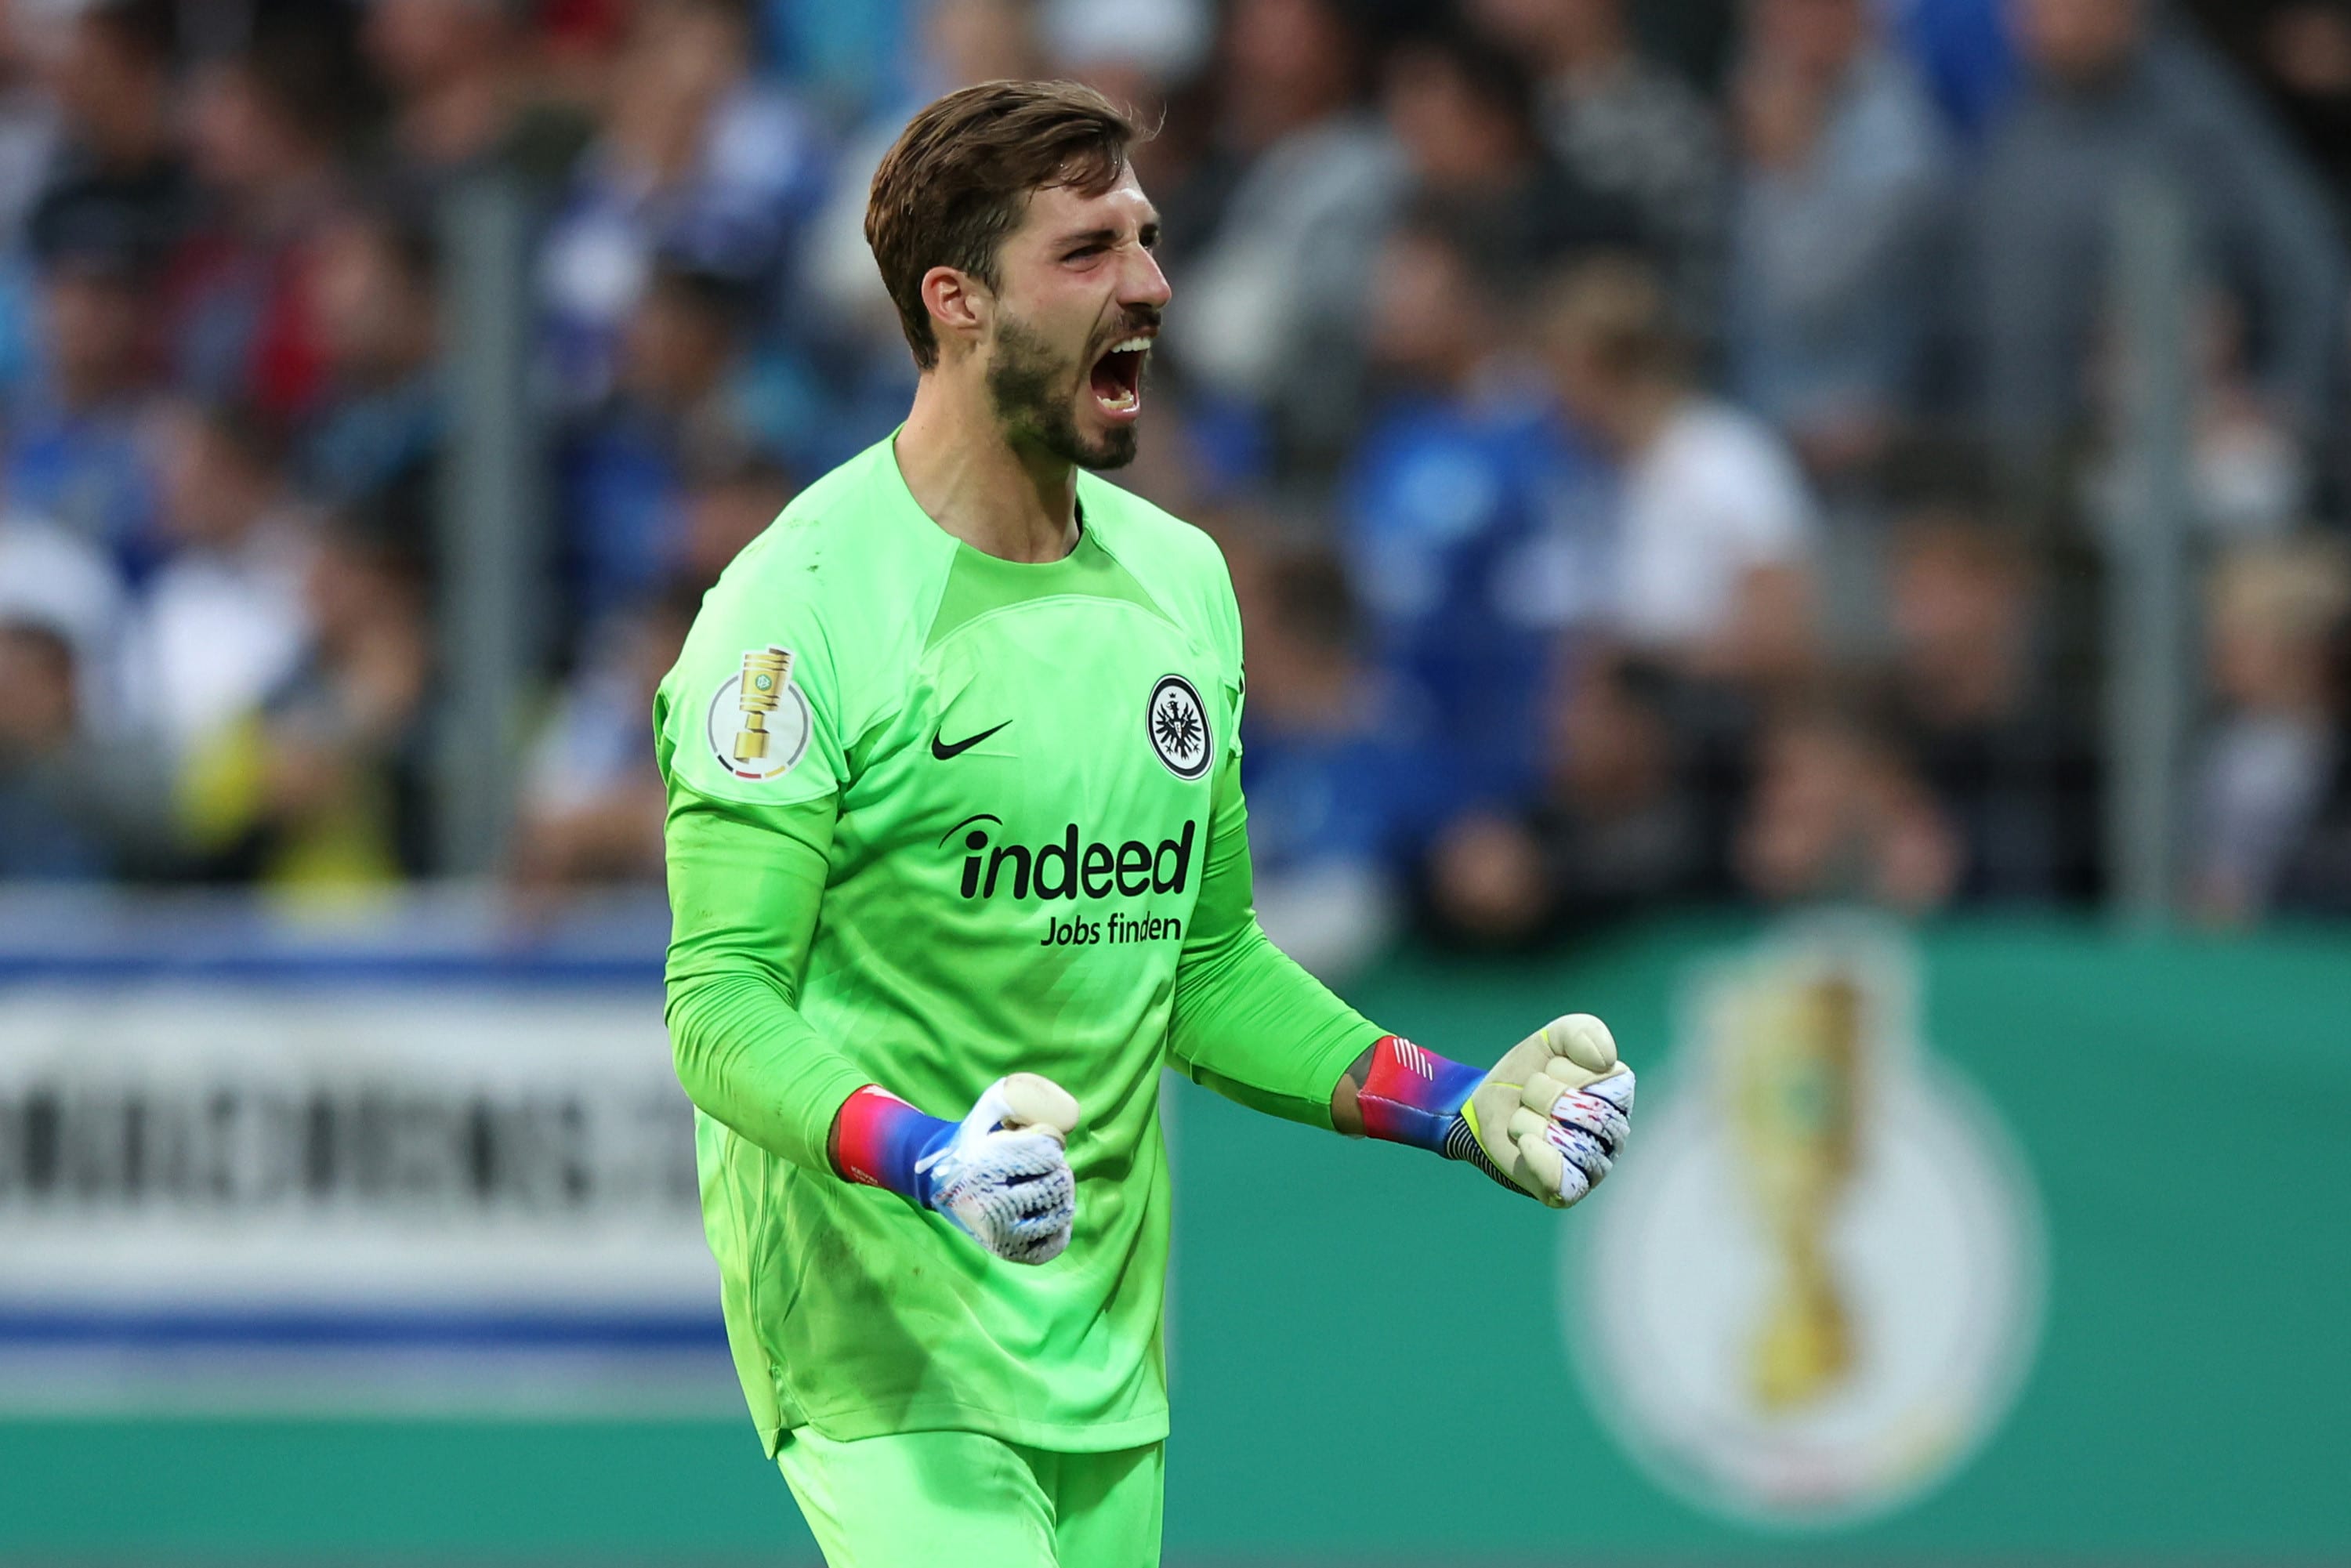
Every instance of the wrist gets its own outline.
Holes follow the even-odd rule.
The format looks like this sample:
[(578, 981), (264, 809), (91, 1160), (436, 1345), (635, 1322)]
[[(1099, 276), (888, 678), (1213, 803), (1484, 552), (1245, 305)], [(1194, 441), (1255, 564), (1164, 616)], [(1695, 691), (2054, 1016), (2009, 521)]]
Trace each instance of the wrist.
[(848, 1181), (891, 1190), (924, 1207), (930, 1207), (930, 1180), (922, 1169), (924, 1156), (953, 1136), (957, 1124), (926, 1114), (906, 1102), (870, 1083), (853, 1092), (837, 1113), (830, 1145), (835, 1172)]
[(1448, 1139), (1464, 1106), (1486, 1074), (1480, 1070), (1447, 1060), (1398, 1036), (1388, 1034), (1373, 1046), (1369, 1071), (1355, 1098), (1365, 1135), (1449, 1155)]

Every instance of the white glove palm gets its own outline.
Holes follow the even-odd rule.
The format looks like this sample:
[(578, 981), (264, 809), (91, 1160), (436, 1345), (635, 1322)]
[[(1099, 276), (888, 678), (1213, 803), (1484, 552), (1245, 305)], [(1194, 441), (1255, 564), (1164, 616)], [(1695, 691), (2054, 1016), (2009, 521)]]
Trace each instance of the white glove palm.
[(1476, 1142), (1475, 1151), (1460, 1151), (1496, 1179), (1518, 1187), (1553, 1207), (1564, 1207), (1580, 1200), (1604, 1177), (1627, 1136), (1635, 1091), (1634, 1074), (1617, 1060), (1614, 1038), (1600, 1019), (1574, 1013), (1553, 1020), (1516, 1046), (1491, 1069), (1462, 1108), (1462, 1128)]
[(1026, 1072), (1008, 1075), (985, 1091), (948, 1141), (923, 1156), (915, 1167), (928, 1184), (928, 1205), (949, 1218), (993, 1255), (1019, 1263), (1042, 1264), (1060, 1255), (1069, 1244), (1075, 1214), (1075, 1181), (1066, 1153), (1067, 1135), (1077, 1126), (1081, 1110), (1071, 1094), (1046, 1078)]

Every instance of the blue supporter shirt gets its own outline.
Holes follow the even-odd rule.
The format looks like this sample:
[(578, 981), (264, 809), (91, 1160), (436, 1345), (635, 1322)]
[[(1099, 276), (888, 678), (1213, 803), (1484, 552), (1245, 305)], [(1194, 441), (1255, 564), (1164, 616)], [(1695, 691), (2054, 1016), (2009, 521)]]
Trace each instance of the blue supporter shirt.
[(1249, 804), (1249, 841), (1253, 863), (1263, 874), (1275, 875), (1335, 862), (1402, 869), (1432, 829), (1441, 824), (1438, 772), (1428, 745), (1430, 716), (1415, 695), (1389, 685), (1367, 708), (1363, 723), (1340, 728), (1311, 729), (1270, 724), (1256, 708), (1244, 710), (1242, 776)]
[(1375, 418), (1358, 448), (1343, 487), (1343, 549), (1366, 610), (1382, 674), (1422, 696), (1436, 717), (1432, 741), (1445, 763), (1451, 796), (1462, 806), (1510, 800), (1532, 788), (1542, 747), (1542, 702), (1558, 633), (1583, 615), (1597, 584), (1605, 472), (1537, 399), (1512, 397), (1479, 401), (1417, 398), (1395, 402)]
[(11, 423), (3, 482), (10, 505), (55, 521), (82, 539), (109, 552), (132, 580), (141, 579), (162, 553), (156, 532), (156, 494), (151, 455), (135, 412), (126, 407), (72, 412), (45, 401), (17, 413)]

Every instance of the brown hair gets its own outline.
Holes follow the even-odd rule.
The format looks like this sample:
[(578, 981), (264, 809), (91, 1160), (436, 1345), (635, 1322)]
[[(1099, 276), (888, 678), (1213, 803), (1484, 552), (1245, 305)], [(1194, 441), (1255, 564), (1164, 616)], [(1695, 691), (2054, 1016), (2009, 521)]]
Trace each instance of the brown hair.
[(1091, 197), (1110, 189), (1126, 167), (1126, 148), (1141, 134), (1132, 120), (1094, 89), (1068, 81), (994, 81), (960, 89), (930, 104), (906, 127), (873, 176), (864, 230), (918, 367), (929, 371), (938, 361), (938, 345), (921, 292), (922, 278), (933, 267), (946, 266), (995, 287), (1000, 242), (1019, 223), (1031, 192), (1066, 186)]
[(1550, 348), (1586, 350), (1606, 375), (1619, 381), (1679, 380), (1685, 370), (1683, 346), (1671, 325), (1665, 291), (1654, 269), (1638, 257), (1607, 253), (1564, 267), (1544, 293), (1540, 330)]

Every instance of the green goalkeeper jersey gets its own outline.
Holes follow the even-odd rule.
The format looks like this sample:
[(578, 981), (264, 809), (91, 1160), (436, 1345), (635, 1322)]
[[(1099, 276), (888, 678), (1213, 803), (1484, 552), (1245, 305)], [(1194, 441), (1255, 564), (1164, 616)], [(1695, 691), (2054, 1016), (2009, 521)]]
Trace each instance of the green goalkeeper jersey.
[[(1328, 1126), (1328, 1097), (1346, 1065), (1380, 1033), (1271, 947), (1252, 915), (1237, 732), (1244, 688), (1238, 617), (1221, 556), (1205, 535), (1090, 475), (1079, 477), (1079, 543), (1057, 562), (1011, 563), (957, 541), (918, 508), (885, 440), (807, 489), (714, 586), (655, 703), (656, 751), (665, 783), (673, 927), (666, 1009), (680, 1077), (695, 1101), (705, 1215), (738, 1375), (770, 1451), (803, 1423), (835, 1439), (947, 1427), (1064, 1451), (1123, 1448), (1165, 1436), (1161, 1320), (1171, 1200), (1156, 1093), (1163, 1062), (1269, 1112)], [(958, 1118), (993, 1080), (1018, 1070), (1044, 1073), (1076, 1096), (1084, 1116), (1069, 1146), (1079, 1205), (1068, 1251), (1041, 1267), (995, 1260), (942, 1217), (831, 1172), (826, 1135), (845, 1097), (872, 1082), (935, 1115)]]

